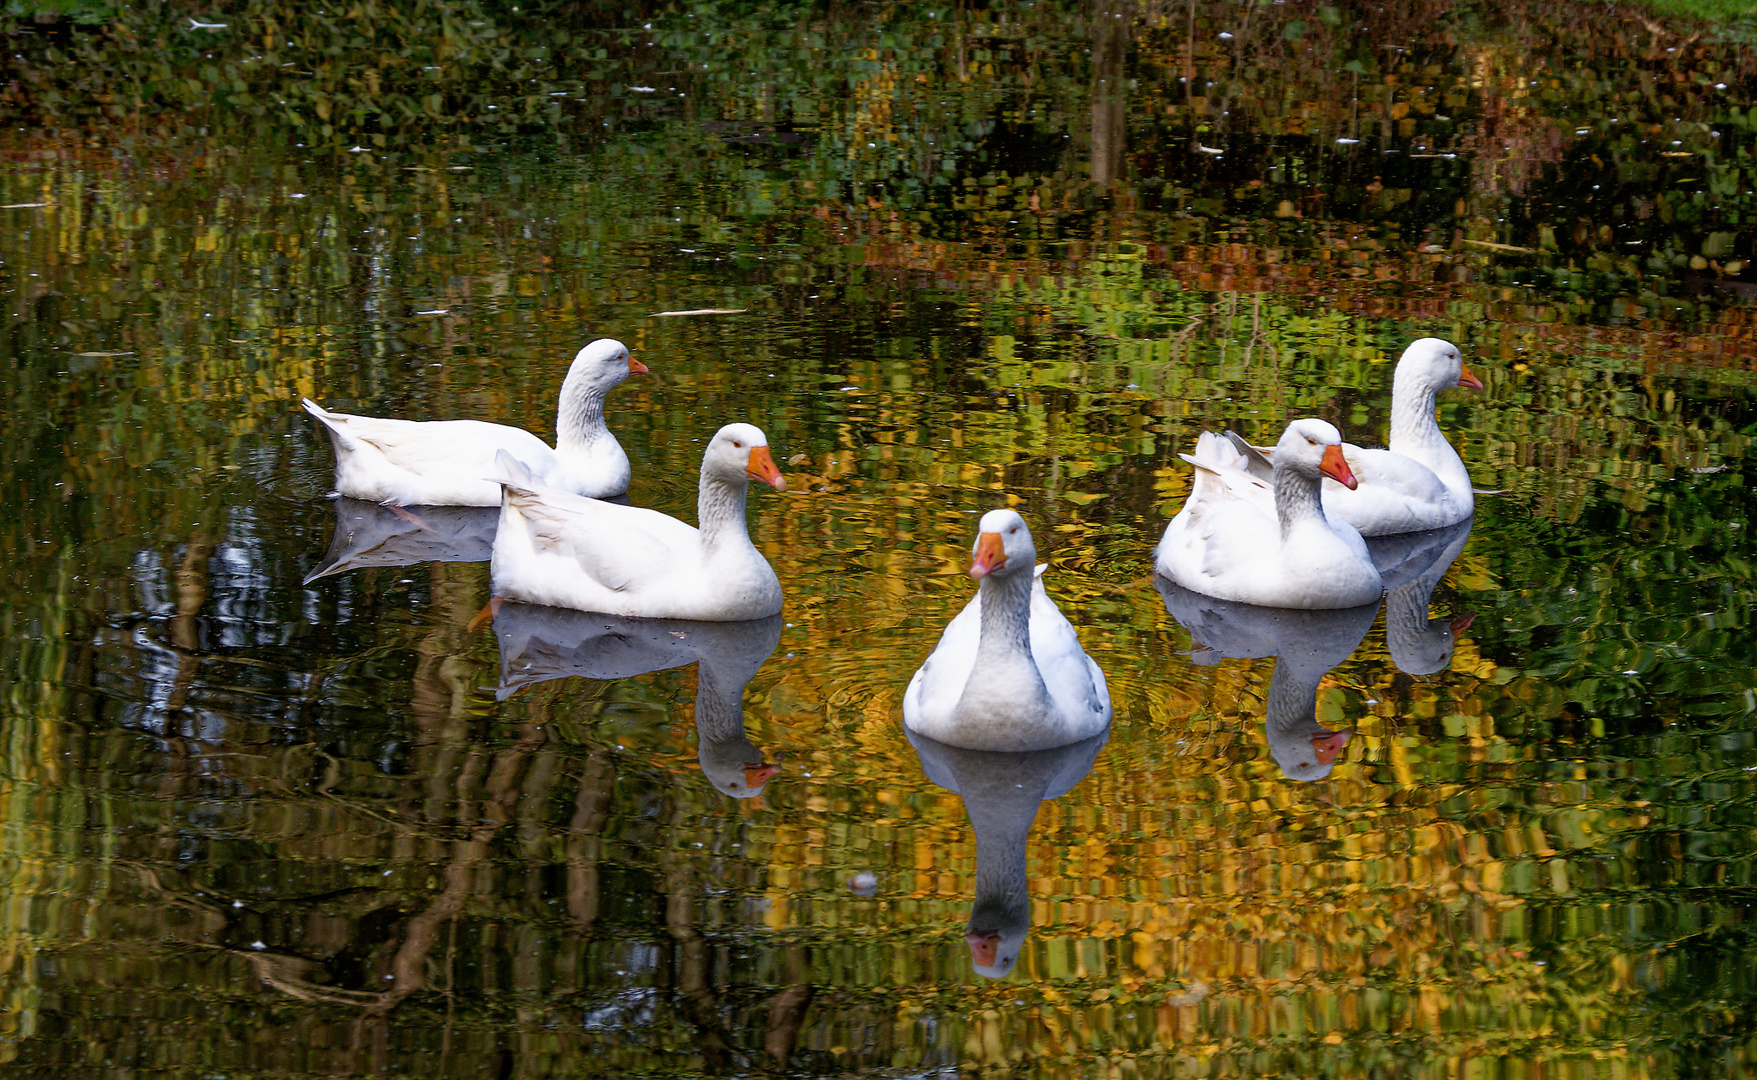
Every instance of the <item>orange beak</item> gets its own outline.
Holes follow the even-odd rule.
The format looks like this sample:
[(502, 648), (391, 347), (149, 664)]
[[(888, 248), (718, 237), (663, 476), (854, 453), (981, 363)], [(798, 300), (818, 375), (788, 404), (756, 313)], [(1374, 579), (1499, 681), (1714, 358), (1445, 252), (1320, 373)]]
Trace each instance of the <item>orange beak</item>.
[(1458, 384), (1458, 388), (1479, 391), (1484, 389), (1483, 385), (1479, 379), (1466, 368), (1461, 368), (1461, 375)]
[(1332, 765), (1350, 739), (1352, 733), (1340, 732), (1312, 738), (1311, 742), (1319, 762), (1324, 765)]
[(1001, 937), (1000, 932), (996, 930), (984, 931), (972, 931), (965, 936), (971, 951), (973, 963), (982, 966), (993, 966)]
[(752, 479), (760, 480), (771, 485), (776, 491), (786, 491), (786, 481), (773, 461), (768, 446), (752, 446), (747, 461), (747, 475)]
[(649, 368), (630, 354), (628, 360), (630, 374), (643, 374), (649, 372)]
[(1357, 482), (1343, 455), (1341, 447), (1337, 445), (1331, 445), (1325, 449), (1320, 465), (1320, 472), (1336, 480), (1350, 490), (1357, 489)]
[(971, 576), (979, 580), (994, 570), (1005, 565), (1006, 559), (1002, 538), (999, 533), (981, 532), (973, 552), (973, 561), (969, 571)]
[(747, 785), (753, 792), (758, 791), (771, 779), (783, 770), (779, 764), (760, 764), (746, 765), (744, 771)]

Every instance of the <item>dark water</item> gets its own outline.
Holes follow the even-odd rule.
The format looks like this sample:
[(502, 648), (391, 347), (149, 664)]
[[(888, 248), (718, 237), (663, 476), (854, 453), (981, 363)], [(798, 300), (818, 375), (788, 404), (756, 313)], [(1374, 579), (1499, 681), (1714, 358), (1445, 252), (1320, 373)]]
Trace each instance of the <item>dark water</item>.
[[(1752, 1057), (1757, 687), (1751, 622), (1754, 53), (1741, 39), (1599, 6), (1419, 5), (1395, 13), (1316, 5), (583, 9), (358, 5), (343, 12), (246, 2), (222, 12), (168, 7), (17, 26), (0, 83), (0, 375), (11, 411), (0, 433), (6, 696), (0, 708), (0, 1057), (13, 1075), (863, 1075), (1597, 1077), (1743, 1076)], [(512, 607), (483, 622), (485, 562), (363, 566), (319, 578), (341, 511), (364, 536), (374, 511), (329, 501), (331, 450), (297, 399), (388, 415), (494, 418), (548, 435), (565, 362), (595, 336), (616, 336), (652, 369), (612, 394), (608, 419), (634, 461), (633, 501), (691, 519), (701, 447), (728, 420), (764, 427), (790, 488), (751, 493), (750, 527), (787, 591), (779, 621), (732, 629), (620, 626)], [(1323, 415), (1360, 443), (1384, 438), (1392, 358), (1423, 334), (1458, 342), (1485, 392), (1444, 394), (1439, 417), (1484, 493), (1470, 530), (1384, 555), (1401, 580), (1380, 609), (1271, 621), (1154, 586), (1151, 549), (1190, 483), (1178, 451), (1225, 424), (1270, 442), (1290, 417)], [(978, 513), (1008, 504), (1028, 519), (1057, 599), (1108, 677), (1117, 712), (1107, 741), (1001, 762), (912, 742), (900, 727), (901, 690), (973, 587), (964, 573)], [(974, 904), (1004, 894), (1024, 937), (1010, 975), (979, 976), (963, 935)], [(447, 557), (468, 557), (479, 524), (457, 520)], [(729, 795), (750, 755), (780, 769)], [(1349, 734), (1327, 762), (1312, 759), (1314, 732)]]

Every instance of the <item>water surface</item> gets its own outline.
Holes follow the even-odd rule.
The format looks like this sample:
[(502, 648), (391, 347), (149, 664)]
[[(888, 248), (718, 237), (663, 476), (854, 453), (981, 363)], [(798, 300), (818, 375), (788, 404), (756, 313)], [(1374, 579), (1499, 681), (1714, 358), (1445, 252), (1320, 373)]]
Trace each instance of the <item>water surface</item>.
[[(915, 1075), (1732, 1076), (1748, 1070), (1754, 1001), (1749, 933), (1757, 688), (1750, 620), (1752, 51), (1737, 41), (1604, 8), (1420, 5), (1408, 15), (1317, 7), (1007, 5), (522, 12), (422, 4), (312, 11), (260, 3), (115, 14), (110, 32), (44, 22), (11, 32), (14, 79), (0, 96), (0, 379), (13, 410), (0, 439), (5, 664), (0, 1055), (18, 1075)], [(337, 524), (329, 446), (296, 401), (391, 415), (484, 417), (548, 434), (566, 361), (595, 336), (618, 337), (652, 370), (613, 393), (609, 420), (634, 462), (633, 501), (689, 518), (705, 440), (731, 419), (764, 427), (790, 487), (751, 493), (750, 528), (788, 593), (779, 625), (658, 638), (478, 615), (489, 597), (485, 562), (361, 566), (320, 578)], [(1384, 439), (1395, 354), (1423, 334), (1458, 342), (1485, 392), (1443, 394), (1439, 417), (1484, 490), (1473, 524), (1378, 610), (1267, 628), (1154, 587), (1151, 549), (1190, 483), (1178, 452), (1221, 425), (1270, 442), (1292, 416), (1323, 415), (1360, 443)], [(1117, 714), (1107, 742), (1052, 763), (950, 761), (904, 737), (901, 690), (974, 586), (964, 574), (979, 513), (1008, 504), (1030, 521), (1056, 597), (1109, 679)], [(1023, 867), (1029, 930), (1005, 978), (978, 975), (964, 933), (983, 880)], [(728, 795), (748, 751), (780, 770)], [(1328, 761), (1304, 758), (1316, 731), (1349, 735)]]

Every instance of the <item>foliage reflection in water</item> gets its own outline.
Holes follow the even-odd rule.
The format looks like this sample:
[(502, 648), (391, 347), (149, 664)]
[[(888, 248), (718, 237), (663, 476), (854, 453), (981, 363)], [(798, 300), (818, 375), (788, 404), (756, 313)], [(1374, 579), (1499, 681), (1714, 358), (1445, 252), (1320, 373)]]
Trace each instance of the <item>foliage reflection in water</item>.
[[(1752, 464), (1753, 53), (1735, 36), (1604, 5), (983, 5), (943, 8), (503, 9), (477, 3), (311, 9), (247, 0), (224, 14), (135, 4), (92, 31), (44, 23), (8, 29), (9, 79), (0, 82), (0, 388), (14, 408), (0, 439), (5, 664), (0, 1055), (15, 1074), (604, 1075), (991, 1073), (1668, 1077), (1749, 1073), (1757, 994), (1745, 900), (1757, 876)], [(782, 622), (709, 658), (667, 630), (655, 670), (631, 674), (645, 629), (617, 630), (628, 665), (510, 688), (514, 612), (486, 626), (487, 566), (424, 552), (413, 566), (330, 503), (331, 449), (296, 403), (306, 395), (386, 416), (481, 416), (549, 435), (560, 358), (609, 333), (653, 367), (609, 397), (610, 424), (635, 465), (631, 501), (688, 519), (703, 442), (726, 419), (751, 417), (768, 433), (791, 486), (750, 506), (752, 536), (787, 588)], [(1189, 484), (1177, 451), (1221, 426), (1259, 442), (1314, 414), (1363, 445), (1383, 436), (1391, 357), (1429, 334), (1457, 342), (1485, 391), (1439, 407), (1482, 495), (1464, 548), (1394, 586), (1380, 620), (1268, 662), (1183, 619), (1151, 584), (1151, 549)], [(1029, 518), (1052, 558), (1058, 600), (1109, 680), (1117, 720), (1085, 777), (1053, 799), (1054, 779), (983, 815), (938, 783), (899, 725), (900, 689), (969, 592), (961, 563), (976, 513), (1005, 504)], [(972, 901), (1024, 867), (1024, 940), (1004, 981), (971, 971)], [(468, 536), (420, 507), (389, 529), (468, 557)], [(567, 666), (593, 630), (532, 632)], [(1288, 783), (1280, 730), (1299, 753), (1337, 753)], [(708, 778), (761, 781), (761, 798), (726, 798)]]

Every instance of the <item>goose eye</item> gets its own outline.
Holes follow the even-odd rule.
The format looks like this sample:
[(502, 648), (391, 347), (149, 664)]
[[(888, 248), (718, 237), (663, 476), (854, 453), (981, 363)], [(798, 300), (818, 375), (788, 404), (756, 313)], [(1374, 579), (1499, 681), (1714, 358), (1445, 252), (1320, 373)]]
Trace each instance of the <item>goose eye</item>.
[(733, 440), (732, 445), (736, 448), (742, 448), (743, 445), (741, 441)]
[(1317, 445), (1317, 440), (1307, 436), (1306, 440), (1309, 445)]

